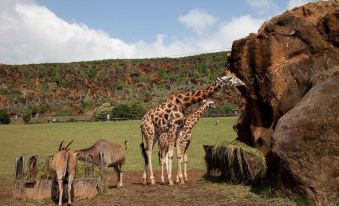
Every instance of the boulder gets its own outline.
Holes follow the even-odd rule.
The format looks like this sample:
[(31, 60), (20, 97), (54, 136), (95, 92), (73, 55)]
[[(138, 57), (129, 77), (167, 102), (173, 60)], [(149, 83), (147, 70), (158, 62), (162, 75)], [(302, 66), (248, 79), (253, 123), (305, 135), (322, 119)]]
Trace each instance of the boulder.
[(312, 200), (318, 205), (329, 205), (339, 198), (339, 180), (338, 176), (339, 166), (339, 158), (338, 154), (339, 148), (338, 144), (339, 140), (339, 72), (338, 70), (330, 70), (317, 77), (313, 82), (316, 84), (295, 107), (280, 118), (273, 134), (272, 149), (270, 156), (271, 170), (271, 180), (275, 186), (284, 190), (288, 193), (296, 192), (302, 194)]
[(314, 75), (331, 68), (338, 68), (339, 58), (339, 50), (336, 46), (336, 38), (333, 38), (338, 31), (338, 17), (339, 3), (332, 1), (327, 2), (319, 2), (306, 5), (286, 12), (264, 23), (259, 30), (257, 34), (251, 34), (247, 37), (236, 41), (233, 43), (231, 55), (229, 58), (230, 70), (246, 83), (248, 87), (239, 89), (246, 101), (239, 119), (235, 127), (238, 134), (238, 139), (250, 145), (257, 147), (266, 155), (270, 150), (273, 132), (280, 117), (285, 114), (296, 105), (311, 88), (310, 82)]
[(241, 110), (241, 114), (234, 128), (237, 133), (239, 140), (257, 148), (263, 152), (267, 159), (269, 179), (274, 187), (289, 193), (296, 192), (310, 199), (317, 205), (327, 205), (338, 199), (338, 152), (339, 131), (338, 118), (338, 92), (339, 50), (338, 46), (339, 22), (339, 1), (321, 1), (302, 6), (285, 12), (264, 23), (256, 34), (251, 34), (247, 37), (234, 42), (229, 60), (230, 70), (238, 77), (246, 83), (246, 87), (238, 88), (246, 101)]

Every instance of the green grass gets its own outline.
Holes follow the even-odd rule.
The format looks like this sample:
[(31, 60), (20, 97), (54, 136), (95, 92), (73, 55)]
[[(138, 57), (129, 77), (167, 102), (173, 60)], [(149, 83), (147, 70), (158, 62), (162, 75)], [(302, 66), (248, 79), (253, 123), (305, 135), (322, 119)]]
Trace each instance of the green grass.
[[(127, 160), (125, 166), (125, 170), (132, 171), (142, 171), (143, 167), (143, 162), (139, 147), (141, 140), (141, 135), (139, 126), (140, 122), (138, 119), (134, 121), (104, 122), (68, 123), (60, 123), (17, 125), (0, 125), (0, 151), (2, 151), (0, 158), (0, 179), (8, 181), (13, 179), (15, 158), (21, 155), (28, 156), (36, 154), (39, 155), (41, 161), (42, 158), (56, 153), (60, 143), (63, 139), (67, 144), (70, 140), (74, 140), (71, 149), (78, 149), (90, 146), (97, 140), (101, 138), (123, 144), (124, 140), (128, 140)], [(232, 128), (236, 118), (232, 117), (225, 117), (221, 118), (202, 118), (193, 130), (193, 140), (190, 146), (189, 153), (189, 169), (205, 169), (203, 144), (214, 144), (221, 141), (227, 140), (231, 140), (235, 138), (235, 134)], [(159, 169), (158, 158), (155, 151), (159, 151), (156, 145), (153, 154), (153, 165), (155, 169)], [(220, 120), (218, 126), (215, 125), (216, 120)]]

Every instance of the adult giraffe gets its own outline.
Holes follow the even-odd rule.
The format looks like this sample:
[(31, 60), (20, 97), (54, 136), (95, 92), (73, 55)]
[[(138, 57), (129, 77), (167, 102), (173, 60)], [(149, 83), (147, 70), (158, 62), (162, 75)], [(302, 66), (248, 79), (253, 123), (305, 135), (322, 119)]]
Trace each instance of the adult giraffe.
[[(183, 128), (179, 128), (179, 134), (176, 141), (178, 167), (177, 182), (180, 182), (180, 185), (184, 183), (182, 171), (182, 164), (184, 167), (184, 178), (187, 182), (187, 162), (188, 160), (187, 155), (187, 151), (190, 144), (192, 140), (192, 130), (193, 128), (202, 116), (203, 113), (209, 108), (214, 106), (214, 102), (209, 100), (203, 100), (203, 104), (192, 113), (186, 117), (183, 124)], [(159, 138), (159, 145), (160, 151), (159, 156), (162, 167), (161, 181), (164, 183), (164, 163), (168, 172), (167, 166), (168, 156), (168, 147), (169, 145), (168, 140), (167, 133), (162, 133)]]
[[(162, 133), (167, 133), (169, 142), (168, 154), (169, 158), (168, 163), (168, 174), (169, 184), (173, 186), (172, 175), (172, 163), (174, 151), (174, 147), (179, 127), (183, 125), (184, 115), (183, 113), (186, 108), (211, 96), (225, 86), (238, 86), (245, 85), (241, 80), (232, 75), (219, 77), (214, 83), (203, 89), (200, 89), (184, 93), (178, 93), (170, 95), (163, 103), (149, 110), (143, 117), (140, 125), (142, 136), (142, 142), (140, 146), (142, 150), (142, 155), (145, 160), (143, 178), (145, 184), (147, 184), (147, 174), (149, 173), (151, 184), (155, 184), (152, 166), (152, 150), (154, 145)], [(143, 140), (145, 136), (146, 148), (143, 141)]]

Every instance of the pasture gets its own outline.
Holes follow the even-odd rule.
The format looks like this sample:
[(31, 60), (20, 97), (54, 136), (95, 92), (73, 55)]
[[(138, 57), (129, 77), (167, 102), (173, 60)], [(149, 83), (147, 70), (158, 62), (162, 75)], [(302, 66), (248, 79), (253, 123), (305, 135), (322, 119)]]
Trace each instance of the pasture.
[[(257, 193), (252, 192), (251, 187), (240, 185), (229, 185), (224, 183), (212, 182), (207, 181), (202, 177), (204, 173), (205, 169), (203, 144), (212, 144), (224, 140), (233, 140), (235, 137), (235, 133), (232, 128), (236, 118), (232, 117), (225, 117), (221, 118), (202, 118), (193, 130), (193, 140), (189, 150), (189, 161), (188, 165), (189, 173), (189, 182), (185, 185), (177, 185), (173, 187), (167, 185), (145, 186), (141, 185), (142, 179), (143, 161), (140, 153), (139, 146), (141, 139), (141, 135), (138, 120), (132, 121), (108, 122), (64, 123), (59, 123), (19, 125), (0, 125), (0, 150), (2, 153), (0, 157), (0, 179), (2, 183), (0, 186), (0, 199), (1, 205), (54, 205), (50, 200), (35, 202), (22, 202), (11, 198), (11, 185), (13, 177), (15, 157), (22, 155), (26, 156), (36, 154), (40, 157), (44, 157), (53, 154), (57, 151), (59, 143), (63, 140), (67, 142), (74, 140), (71, 149), (77, 149), (87, 147), (94, 143), (97, 139), (101, 138), (116, 142), (123, 144), (124, 140), (128, 140), (127, 147), (127, 158), (125, 166), (124, 187), (120, 189), (113, 188), (91, 200), (74, 201), (74, 205), (84, 205), (88, 204), (105, 205), (111, 205), (114, 201), (119, 205), (145, 205), (149, 204), (156, 205), (163, 205), (169, 203), (176, 205), (188, 204), (193, 205), (217, 205), (231, 203), (234, 205), (294, 205), (295, 203), (286, 198), (272, 197), (265, 192)], [(153, 155), (153, 165), (155, 170), (159, 170), (160, 167), (156, 153), (158, 150), (155, 145)], [(156, 171), (155, 176), (157, 182), (160, 182), (160, 174)], [(117, 184), (111, 177), (112, 186)], [(220, 122), (216, 127), (215, 123), (217, 120)]]

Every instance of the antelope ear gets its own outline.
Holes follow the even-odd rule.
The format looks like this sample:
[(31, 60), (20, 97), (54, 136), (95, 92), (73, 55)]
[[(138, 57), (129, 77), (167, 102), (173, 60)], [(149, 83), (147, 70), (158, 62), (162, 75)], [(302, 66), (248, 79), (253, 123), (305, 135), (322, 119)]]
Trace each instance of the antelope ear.
[(204, 103), (206, 103), (208, 101), (204, 99), (204, 100), (201, 101)]

